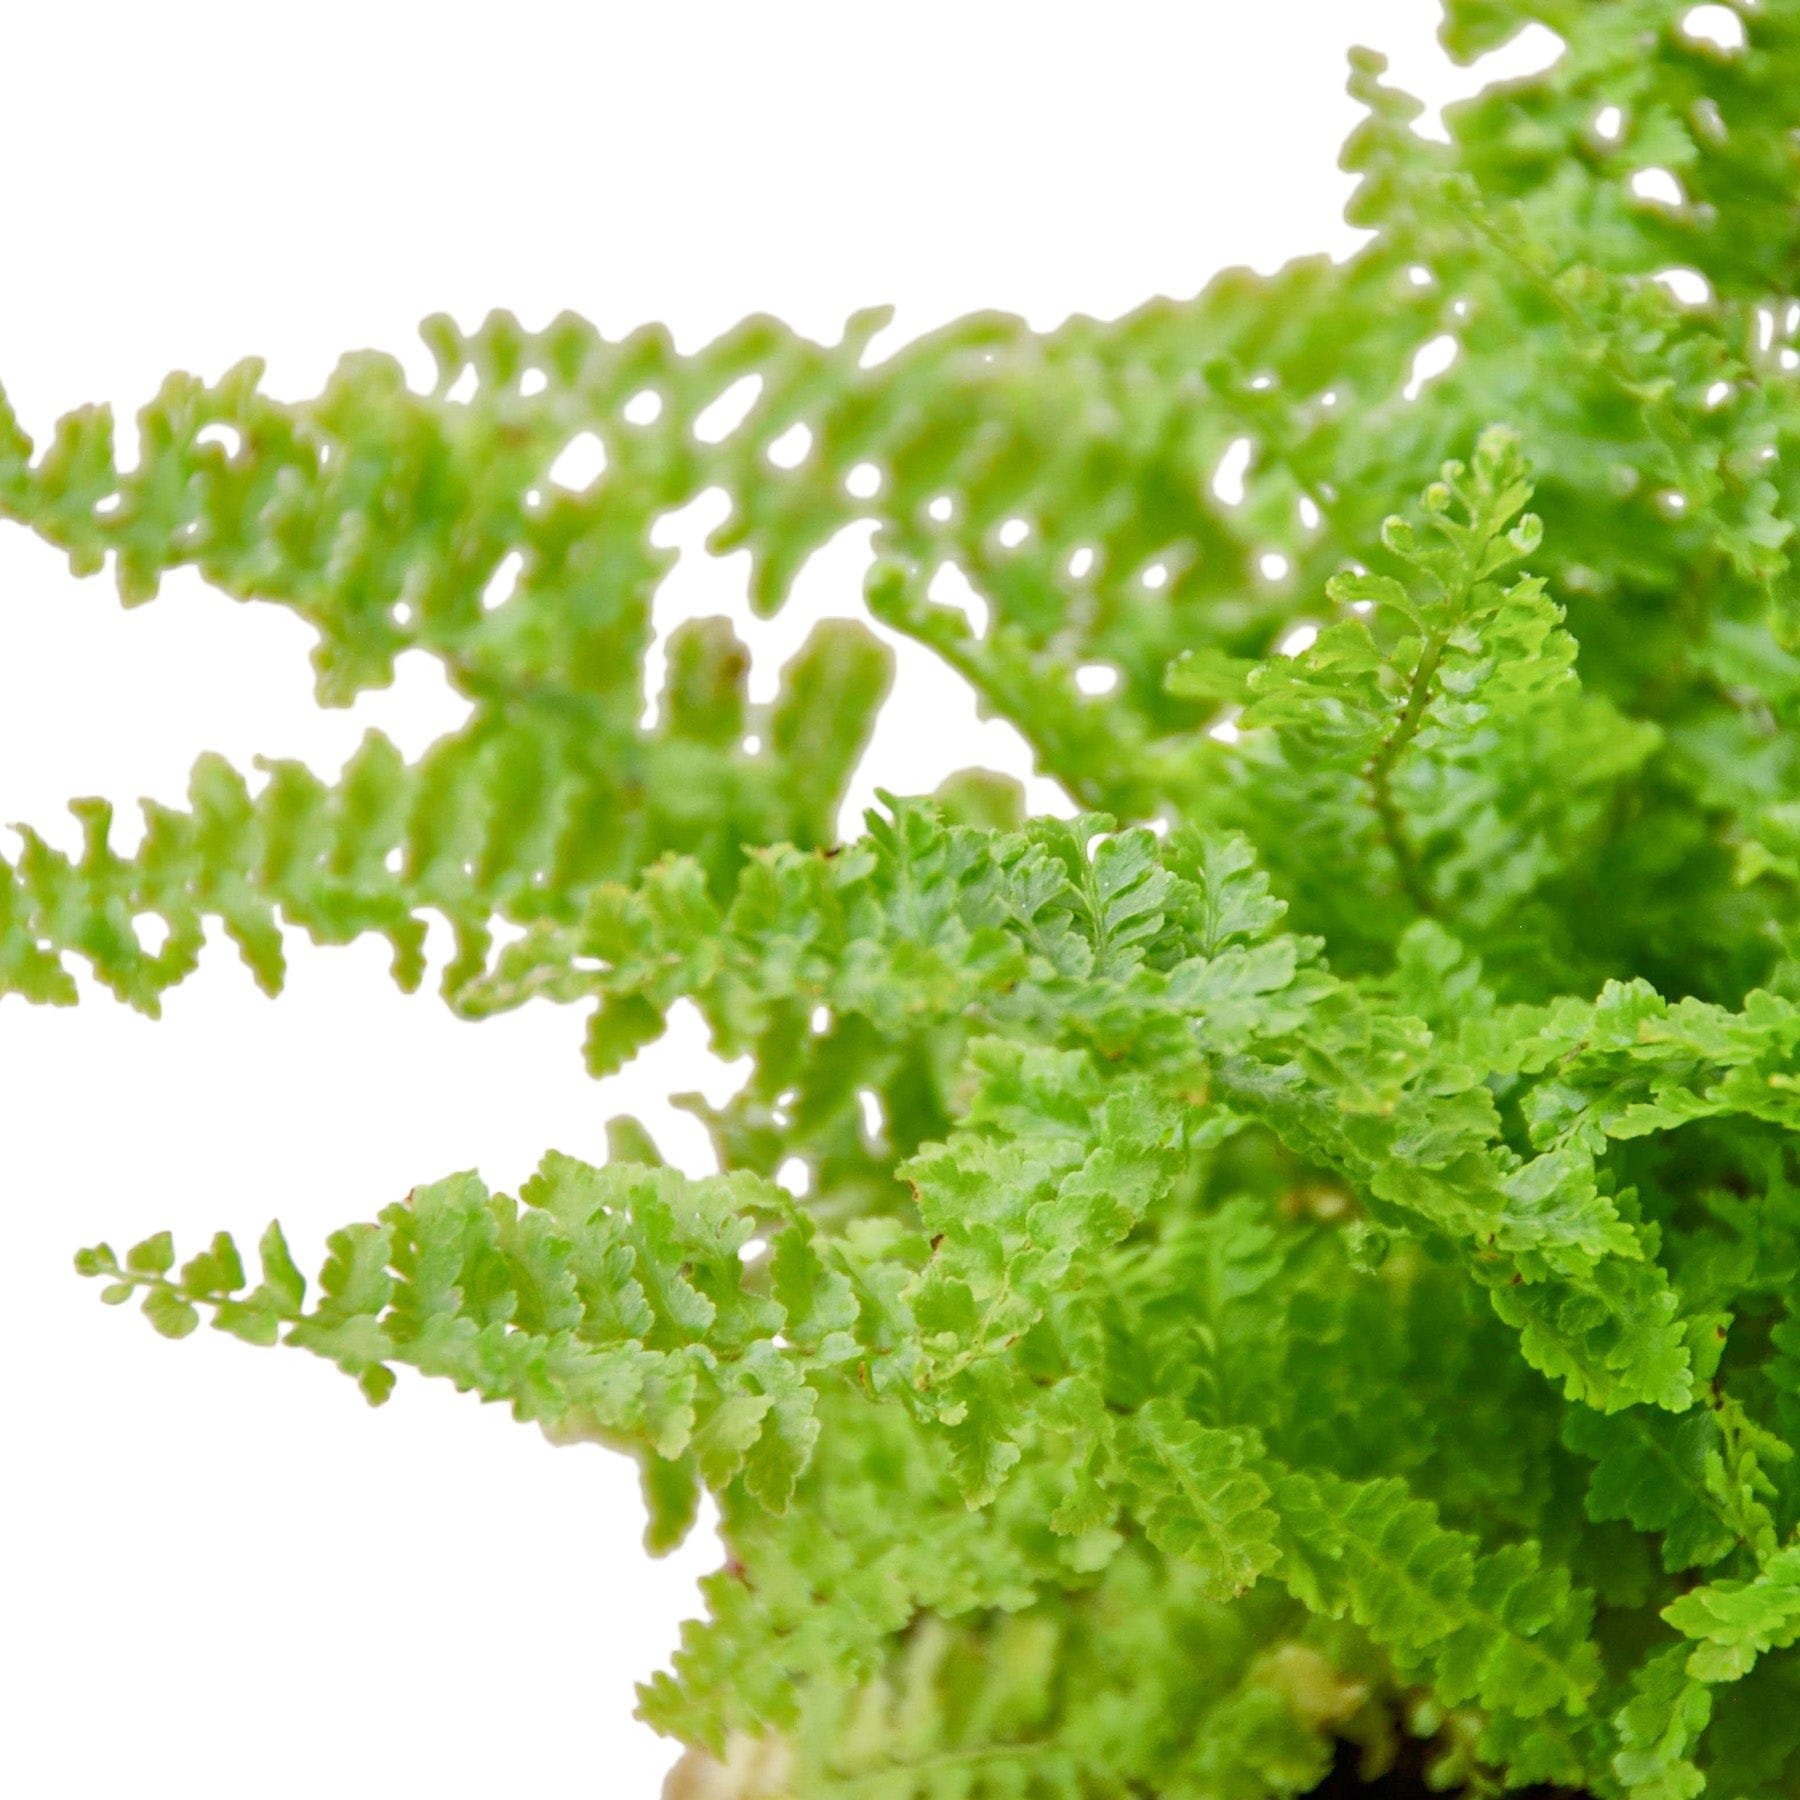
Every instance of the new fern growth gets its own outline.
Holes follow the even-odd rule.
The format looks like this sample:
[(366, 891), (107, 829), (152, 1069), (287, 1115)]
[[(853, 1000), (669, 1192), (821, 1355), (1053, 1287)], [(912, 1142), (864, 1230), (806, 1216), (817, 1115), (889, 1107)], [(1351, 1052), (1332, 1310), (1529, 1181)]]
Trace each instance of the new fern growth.
[[(438, 385), (415, 394), (386, 357), (349, 357), (317, 400), (276, 402), (247, 364), (214, 385), (176, 376), (140, 415), (141, 462), (121, 474), (103, 408), (73, 414), (36, 450), (0, 400), (0, 510), (144, 602), (172, 566), (308, 621), (323, 703), (387, 682), (402, 649), (437, 655), (472, 716), (414, 763), (374, 736), (333, 785), (294, 765), (197, 765), (186, 810), (153, 807), (134, 855), (91, 801), (77, 858), (33, 835), (0, 875), (0, 987), (65, 1004), (71, 954), (141, 1010), (193, 971), (211, 918), (273, 992), (285, 933), (388, 939), (402, 985), (419, 982), (427, 912), (455, 928), (443, 994), (465, 1016), (547, 1001), (586, 1009), (592, 1071), (617, 1070), (688, 1000), (749, 1080), (707, 1119), (720, 1172), (684, 1177), (625, 1119), (601, 1169), (553, 1153), (515, 1199), (453, 1174), (338, 1232), (314, 1286), (271, 1225), (251, 1266), (228, 1233), (183, 1261), (165, 1234), (78, 1262), (172, 1337), (202, 1324), (328, 1358), (379, 1403), (407, 1367), (638, 1461), (654, 1550), (678, 1543), (711, 1493), (730, 1555), (643, 1715), (690, 1746), (683, 1791), (827, 1800), (1299, 1795), (1351, 1744), (1372, 1774), (1424, 1739), (1437, 1784), (1474, 1793), (1544, 1783), (1610, 1800), (1782, 1800), (1800, 1783), (1800, 846), (1800, 365), (1792, 125), (1800, 113), (1800, 3), (1745, 0), (1735, 49), (1696, 36), (1670, 0), (1449, 0), (1446, 41), (1473, 56), (1535, 18), (1566, 42), (1549, 71), (1452, 109), (1442, 143), (1359, 56), (1354, 257), (1222, 276), (1197, 298), (1037, 335), (1009, 317), (971, 317), (864, 368), (875, 312), (823, 347), (758, 318), (690, 356), (654, 329), (611, 343), (581, 322), (426, 324)], [(860, 623), (821, 626), (759, 707), (730, 625), (700, 620), (670, 639), (654, 728), (643, 725), (658, 517), (717, 487), (731, 505), (712, 547), (750, 552), (755, 605), (773, 612), (809, 554), (850, 521), (875, 522), (867, 609), (944, 656), (1072, 797), (1073, 818), (1025, 818), (1013, 785), (979, 771), (883, 805), (841, 843), (836, 812), (889, 680), (886, 650)], [(605, 473), (578, 493), (545, 478), (580, 433), (604, 445)], [(952, 565), (986, 601), (983, 626), (931, 596)], [(1672, 170), (1681, 202), (1640, 200), (1633, 175)], [(721, 436), (709, 407), (753, 391), (741, 423)], [(796, 467), (766, 453), (797, 425), (810, 436)], [(1447, 338), (1455, 360), (1425, 381), (1418, 354)]]

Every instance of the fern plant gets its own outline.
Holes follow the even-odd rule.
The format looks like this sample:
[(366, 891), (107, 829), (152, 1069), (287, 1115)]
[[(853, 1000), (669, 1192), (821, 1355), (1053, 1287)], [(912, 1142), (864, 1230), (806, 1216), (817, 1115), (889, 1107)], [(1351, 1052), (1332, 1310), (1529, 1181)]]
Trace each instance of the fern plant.
[[(78, 803), (85, 848), (70, 858), (34, 834), (0, 875), (0, 987), (66, 1004), (73, 954), (126, 1003), (153, 1013), (217, 920), (272, 993), (286, 933), (388, 939), (398, 982), (419, 983), (427, 912), (455, 929), (443, 996), (466, 1017), (544, 1001), (586, 1008), (589, 1068), (619, 1069), (689, 1000), (750, 1078), (707, 1122), (721, 1172), (686, 1178), (625, 1118), (603, 1168), (552, 1153), (515, 1198), (456, 1173), (340, 1230), (313, 1286), (271, 1225), (249, 1261), (232, 1238), (81, 1251), (78, 1268), (177, 1338), (201, 1325), (328, 1358), (379, 1404), (407, 1368), (638, 1460), (653, 1551), (679, 1542), (710, 1492), (730, 1556), (642, 1713), (689, 1746), (680, 1792), (880, 1800), (1299, 1795), (1350, 1749), (1371, 1778), (1422, 1743), (1434, 1785), (1478, 1794), (1542, 1783), (1612, 1800), (1779, 1800), (1800, 1786), (1800, 642), (1796, 0), (1449, 0), (1445, 42), (1471, 58), (1536, 19), (1565, 42), (1549, 71), (1453, 108), (1441, 142), (1367, 54), (1354, 60), (1357, 252), (1040, 334), (998, 315), (966, 319), (865, 367), (876, 311), (824, 346), (758, 317), (692, 355), (652, 328), (610, 343), (580, 321), (425, 325), (439, 380), (417, 394), (385, 356), (350, 356), (316, 400), (277, 402), (248, 363), (213, 385), (175, 376), (140, 415), (141, 462), (120, 473), (104, 408), (70, 414), (36, 450), (0, 401), (0, 509), (142, 603), (173, 566), (308, 621), (323, 704), (387, 682), (402, 649), (440, 657), (472, 716), (413, 763), (373, 735), (333, 785), (292, 764), (196, 766), (186, 810), (152, 806), (136, 853), (115, 850), (106, 806)], [(819, 627), (766, 707), (746, 699), (746, 652), (722, 619), (675, 632), (659, 696), (644, 693), (659, 516), (716, 487), (731, 504), (711, 546), (750, 552), (755, 605), (772, 613), (810, 553), (850, 521), (875, 521), (868, 611), (942, 655), (1072, 797), (1074, 816), (1025, 818), (1015, 783), (974, 770), (837, 838), (837, 808), (889, 679), (885, 648), (849, 619)], [(604, 446), (605, 473), (574, 493), (546, 473), (580, 433)], [(983, 598), (983, 623), (933, 597), (950, 566)]]

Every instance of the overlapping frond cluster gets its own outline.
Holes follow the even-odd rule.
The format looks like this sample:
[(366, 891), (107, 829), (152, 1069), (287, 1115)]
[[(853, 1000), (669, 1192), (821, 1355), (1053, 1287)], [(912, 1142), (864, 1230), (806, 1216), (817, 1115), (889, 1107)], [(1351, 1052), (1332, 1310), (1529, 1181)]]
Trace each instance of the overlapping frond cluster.
[[(122, 474), (103, 411), (71, 416), (40, 455), (0, 412), (0, 509), (144, 600), (174, 565), (307, 618), (327, 703), (387, 680), (402, 649), (440, 656), (472, 717), (414, 764), (373, 739), (331, 786), (281, 763), (258, 785), (212, 759), (124, 857), (94, 803), (74, 860), (33, 836), (0, 881), (0, 987), (67, 1000), (71, 952), (139, 1007), (191, 970), (212, 917), (274, 988), (284, 929), (387, 936), (410, 986), (431, 911), (456, 929), (445, 994), (468, 1017), (541, 1001), (585, 1007), (590, 1068), (620, 1068), (689, 1001), (749, 1078), (707, 1121), (721, 1174), (681, 1176), (628, 1120), (604, 1169), (552, 1155), (515, 1201), (460, 1174), (335, 1235), (315, 1298), (271, 1226), (255, 1284), (229, 1235), (183, 1264), (166, 1236), (80, 1264), (171, 1336), (214, 1325), (326, 1356), (379, 1401), (406, 1367), (638, 1459), (654, 1548), (678, 1542), (711, 1491), (731, 1556), (644, 1713), (695, 1749), (678, 1780), (696, 1794), (943, 1800), (1301, 1794), (1349, 1743), (1377, 1770), (1414, 1734), (1445, 1787), (1551, 1784), (1612, 1800), (1779, 1800), (1800, 1780), (1800, 961), (1800, 613), (1790, 561), (1800, 394), (1790, 123), (1800, 93), (1800, 7), (1778, 0), (1731, 11), (1740, 41), (1664, 0), (1451, 0), (1446, 41), (1472, 55), (1536, 18), (1565, 40), (1549, 71), (1452, 109), (1439, 143), (1363, 56), (1352, 81), (1368, 112), (1348, 151), (1367, 248), (1044, 334), (989, 316), (873, 357), (874, 313), (822, 348), (761, 319), (690, 355), (654, 331), (610, 344), (579, 322), (427, 326), (440, 378), (419, 395), (384, 358), (350, 359), (316, 402), (276, 403), (248, 365), (214, 386), (177, 378), (140, 417), (140, 461)], [(842, 844), (835, 812), (888, 678), (885, 652), (851, 619), (821, 628), (758, 710), (730, 627), (700, 620), (670, 638), (661, 693), (644, 691), (660, 519), (716, 487), (765, 612), (834, 534), (873, 522), (868, 611), (939, 651), (1085, 810), (1025, 820), (1016, 787), (970, 771), (927, 800), (891, 796)], [(580, 443), (603, 469), (579, 490), (557, 478)]]

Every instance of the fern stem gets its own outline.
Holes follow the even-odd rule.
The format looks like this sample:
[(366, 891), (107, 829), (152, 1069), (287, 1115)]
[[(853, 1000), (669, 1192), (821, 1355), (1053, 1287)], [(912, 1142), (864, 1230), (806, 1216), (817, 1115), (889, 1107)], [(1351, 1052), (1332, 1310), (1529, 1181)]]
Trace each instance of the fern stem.
[(1401, 755), (1416, 734), (1432, 696), (1433, 687), (1448, 635), (1436, 632), (1428, 637), (1411, 681), (1406, 704), (1398, 721), (1376, 750), (1362, 772), (1381, 828), (1383, 839), (1395, 863), (1403, 889), (1420, 914), (1435, 917), (1435, 906), (1423, 883), (1416, 853), (1406, 837), (1400, 810), (1392, 792), (1391, 777)]

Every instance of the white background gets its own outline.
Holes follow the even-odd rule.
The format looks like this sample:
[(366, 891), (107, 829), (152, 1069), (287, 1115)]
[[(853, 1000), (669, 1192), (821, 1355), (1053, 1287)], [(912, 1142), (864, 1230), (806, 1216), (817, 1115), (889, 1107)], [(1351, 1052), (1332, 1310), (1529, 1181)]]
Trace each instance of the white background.
[[(1046, 328), (1076, 310), (1110, 317), (1155, 294), (1190, 295), (1220, 266), (1352, 247), (1334, 155), (1355, 116), (1341, 89), (1348, 43), (1386, 48), (1402, 83), (1436, 103), (1480, 84), (1435, 49), (1430, 0), (1215, 0), (1080, 7), (973, 0), (435, 4), (70, 4), (0, 8), (0, 380), (35, 437), (66, 407), (105, 398), (128, 418), (171, 367), (215, 377), (243, 354), (265, 355), (274, 394), (313, 392), (341, 350), (379, 345), (427, 377), (414, 322), (440, 308), (470, 326), (495, 304), (538, 326), (568, 306), (615, 333), (660, 318), (690, 347), (756, 309), (829, 337), (856, 305), (894, 301), (904, 335), (975, 308), (1004, 307)], [(637, 1109), (685, 1167), (710, 1166), (699, 1128), (660, 1103), (669, 1087), (731, 1087), (692, 1019), (602, 1091), (580, 1073), (578, 1016), (544, 1007), (472, 1027), (389, 986), (379, 943), (328, 952), (294, 940), (289, 991), (270, 1004), (222, 944), (153, 1025), (91, 990), (71, 1012), (0, 1001), (6, 1407), (0, 1619), (0, 1789), (23, 1796), (256, 1794), (653, 1796), (673, 1750), (631, 1719), (632, 1682), (665, 1659), (717, 1547), (704, 1531), (668, 1562), (645, 1559), (633, 1470), (594, 1449), (555, 1451), (498, 1410), (413, 1379), (378, 1413), (325, 1364), (207, 1334), (169, 1345), (69, 1272), (75, 1246), (174, 1226), (189, 1249), (222, 1224), (249, 1242), (277, 1214), (312, 1268), (325, 1231), (458, 1167), (515, 1185), (547, 1146), (598, 1158), (609, 1113)], [(72, 849), (69, 794), (179, 799), (196, 752), (300, 754), (328, 774), (374, 722), (416, 751), (461, 711), (429, 664), (342, 714), (312, 708), (303, 627), (279, 608), (239, 608), (185, 579), (131, 615), (23, 532), (0, 525), (0, 820), (29, 820)], [(914, 655), (856, 788), (918, 790), (976, 759), (1027, 772), (1017, 744)], [(812, 612), (856, 609), (855, 545), (808, 571), (802, 607), (754, 636), (761, 689)], [(670, 579), (657, 616), (741, 607), (741, 574), (692, 555)], [(1488, 71), (1541, 62), (1542, 40), (1503, 51)]]

